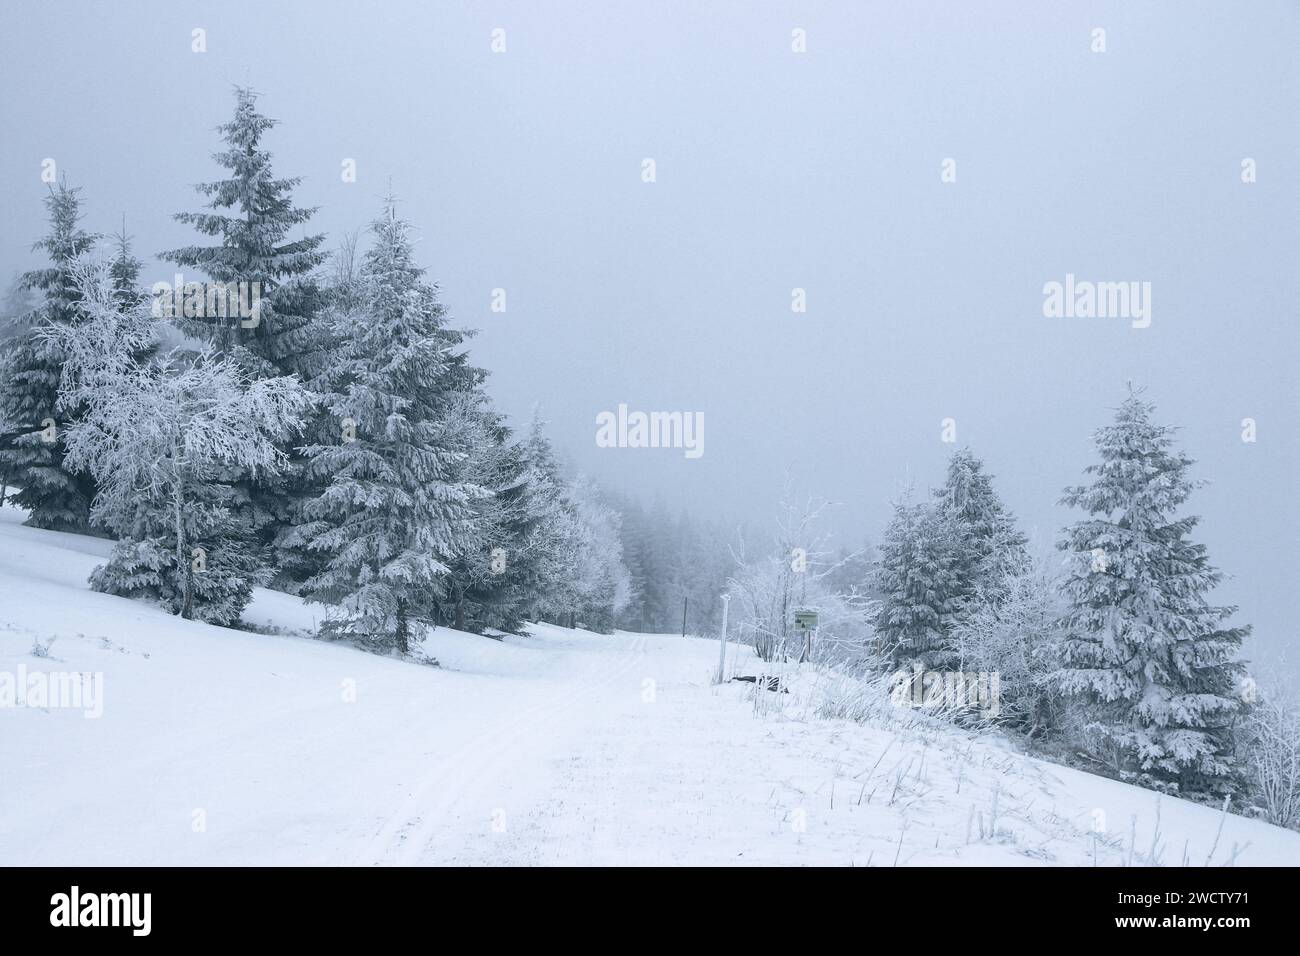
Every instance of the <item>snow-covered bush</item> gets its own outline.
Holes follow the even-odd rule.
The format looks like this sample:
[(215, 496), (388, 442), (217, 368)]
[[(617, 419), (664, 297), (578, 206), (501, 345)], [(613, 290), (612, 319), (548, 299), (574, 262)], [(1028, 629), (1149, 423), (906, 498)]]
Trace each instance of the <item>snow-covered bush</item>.
[(1049, 678), (1059, 665), (1055, 655), (1058, 623), (1062, 608), (1055, 581), (1043, 562), (1038, 561), (1005, 576), (998, 589), (1000, 600), (977, 603), (952, 629), (951, 642), (959, 671), (998, 674), (1000, 693), (998, 721), (1018, 729), (1033, 737), (1059, 727), (1059, 699)]
[(1280, 686), (1272, 686), (1260, 695), (1249, 711), (1241, 731), (1246, 766), (1245, 775), (1250, 794), (1270, 823), (1285, 827), (1300, 827), (1300, 704), (1294, 692)]
[(788, 484), (780, 505), (772, 551), (747, 561), (743, 548), (735, 557), (740, 566), (727, 582), (734, 599), (731, 606), (733, 633), (752, 646), (763, 661), (804, 660), (807, 637), (794, 626), (794, 611), (804, 609), (818, 612), (818, 626), (812, 649), (813, 661), (857, 663), (873, 655), (871, 621), (876, 604), (861, 593), (836, 591), (831, 584), (834, 572), (845, 558), (830, 558), (829, 536), (820, 530), (820, 522), (830, 503), (815, 498), (798, 496)]

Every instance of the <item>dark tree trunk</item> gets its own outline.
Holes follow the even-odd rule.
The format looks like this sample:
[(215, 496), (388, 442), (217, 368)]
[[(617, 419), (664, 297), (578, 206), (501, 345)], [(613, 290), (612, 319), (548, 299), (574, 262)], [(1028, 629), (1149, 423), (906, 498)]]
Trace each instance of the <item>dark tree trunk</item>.
[(405, 602), (399, 602), (397, 607), (396, 646), (400, 653), (404, 655), (408, 653), (409, 647), (409, 627)]
[(182, 592), (181, 605), (178, 614), (185, 619), (192, 619), (193, 589), (193, 568), (185, 553), (187, 545), (185, 537), (182, 502), (184, 495), (184, 484), (179, 468), (179, 448), (173, 444), (172, 459), (177, 470), (173, 492), (173, 498), (176, 546), (177, 580)]

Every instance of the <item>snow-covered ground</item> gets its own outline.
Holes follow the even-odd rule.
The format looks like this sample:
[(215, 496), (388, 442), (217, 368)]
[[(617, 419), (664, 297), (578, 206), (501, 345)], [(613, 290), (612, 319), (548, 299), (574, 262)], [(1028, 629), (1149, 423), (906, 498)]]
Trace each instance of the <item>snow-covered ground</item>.
[[(502, 642), (439, 628), (426, 645), (443, 667), (422, 666), (293, 635), (310, 630), (320, 611), (281, 594), (260, 590), (245, 618), (280, 633), (265, 636), (185, 622), (143, 604), (90, 592), (85, 578), (109, 550), (107, 541), (22, 528), (20, 512), (0, 510), (0, 673), (102, 672), (102, 717), (86, 717), (81, 710), (25, 706), (0, 709), (0, 864), (749, 864), (964, 865), (1118, 864), (1147, 862), (1158, 813), (1154, 793), (1026, 758), (1001, 741), (914, 722), (875, 727), (811, 716), (816, 674), (791, 675), (795, 692), (778, 696), (743, 683), (711, 686), (717, 643), (668, 635), (600, 635), (545, 626)], [(1300, 865), (1300, 835), (1182, 801), (1159, 800), (1158, 860), (1166, 865), (1237, 862), (1258, 865)], [(734, 670), (754, 674), (760, 665), (743, 649)]]

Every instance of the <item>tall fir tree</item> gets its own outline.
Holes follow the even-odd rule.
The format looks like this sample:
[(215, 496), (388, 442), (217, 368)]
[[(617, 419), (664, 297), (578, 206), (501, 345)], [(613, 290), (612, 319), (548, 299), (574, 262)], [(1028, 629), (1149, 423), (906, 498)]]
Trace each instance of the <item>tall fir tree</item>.
[[(22, 337), (27, 328), (25, 319), (37, 306), (35, 294), (23, 281), (22, 273), (16, 273), (0, 299), (0, 383), (9, 381), (5, 365), (9, 343)], [(14, 456), (4, 454), (11, 440), (20, 437), (24, 432), (17, 430), (8, 435), (4, 419), (0, 416), (0, 507), (8, 500)], [(0, 398), (0, 409), (4, 401)]]
[(653, 588), (651, 578), (653, 561), (646, 532), (647, 521), (644, 509), (640, 502), (632, 499), (615, 497), (616, 506), (621, 515), (621, 533), (624, 561), (630, 573), (632, 594), (630, 602), (624, 609), (617, 622), (621, 628), (636, 631), (650, 631), (648, 606)]
[(450, 420), (452, 406), (474, 377), (458, 349), (463, 336), (447, 326), (444, 308), (413, 258), (408, 224), (398, 218), (391, 198), (371, 228), (375, 240), (363, 263), (361, 307), (336, 316), (335, 343), (325, 403), (341, 429), (337, 442), (306, 447), (306, 475), (324, 486), (321, 494), (303, 505), (304, 524), (294, 529), (286, 546), (302, 546), (323, 556), (325, 566), (303, 584), (302, 592), (312, 600), (340, 605), (325, 630), (406, 653), (416, 627), (435, 618), (437, 601), (445, 598), (450, 563), (472, 531), (472, 505), (484, 490), (457, 479), (457, 467), (465, 455)]
[(123, 309), (131, 309), (146, 301), (147, 296), (140, 287), (139, 278), (144, 263), (134, 254), (131, 237), (127, 233), (124, 215), (121, 230), (111, 237), (113, 253), (110, 268), (110, 273), (116, 300)]
[(14, 274), (0, 299), (0, 342), (20, 334), (25, 327), (23, 321), (36, 307), (38, 303), (35, 293), (25, 282), (21, 272)]
[(1153, 406), (1132, 389), (1112, 423), (1093, 434), (1101, 462), (1086, 469), (1095, 478), (1090, 485), (1067, 488), (1061, 503), (1082, 509), (1091, 516), (1067, 528), (1059, 546), (1074, 558), (1063, 586), (1071, 607), (1064, 621), (1063, 666), (1057, 675), (1062, 690), (1084, 704), (1090, 740), (1118, 774), (1145, 784), (1190, 795), (1226, 793), (1234, 787), (1233, 726), (1243, 707), (1237, 687), (1245, 669), (1237, 654), (1249, 629), (1225, 624), (1236, 608), (1212, 606), (1205, 596), (1223, 576), (1210, 565), (1205, 547), (1188, 539), (1199, 518), (1175, 515), (1201, 481), (1188, 476), (1194, 461), (1173, 447), (1175, 427), (1152, 423)]
[(619, 515), (602, 500), (597, 486), (588, 477), (580, 475), (569, 484), (564, 493), (576, 520), (576, 565), (573, 622), (587, 629), (603, 633), (613, 632), (616, 615), (626, 607), (631, 597), (631, 584), (629, 572), (623, 560)]
[[(263, 136), (278, 123), (256, 110), (257, 93), (237, 86), (234, 117), (217, 128), (225, 147), (212, 156), (230, 175), (195, 187), (208, 201), (205, 211), (177, 213), (174, 218), (219, 241), (216, 245), (191, 245), (159, 254), (176, 265), (197, 269), (230, 288), (247, 283), (241, 305), (250, 306), (258, 289), (258, 304), (251, 315), (175, 316), (176, 324), (187, 334), (212, 343), (220, 352), (239, 362), (256, 378), (296, 375), (305, 383), (322, 373), (329, 358), (329, 339), (321, 312), (324, 297), (312, 273), (326, 258), (323, 234), (291, 235), (306, 224), (316, 209), (296, 206), (292, 194), (302, 179), (275, 177), (271, 153), (262, 147)], [(256, 482), (234, 472), (228, 476), (242, 534), (265, 562), (272, 562), (279, 553), (274, 544), (278, 529), (294, 521), (298, 505), (310, 492), (296, 451), (286, 448), (288, 463), (282, 471), (265, 474)]]
[(541, 549), (540, 527), (544, 510), (535, 499), (539, 492), (530, 481), (525, 444), (511, 441), (511, 433), (500, 414), (491, 408), (484, 393), (477, 391), (462, 396), (459, 412), (468, 427), (465, 444), (469, 451), (458, 470), (459, 480), (476, 485), (491, 493), (472, 502), (473, 532), (465, 538), (464, 547), (451, 559), (445, 598), (439, 601), (441, 619), (457, 629), (481, 632), (487, 628), (518, 634), (542, 590), (546, 555)]
[(1016, 527), (1014, 515), (1006, 509), (980, 459), (967, 447), (955, 452), (949, 461), (944, 485), (934, 491), (935, 499), (955, 525), (962, 555), (959, 586), (965, 602), (972, 610), (984, 603), (997, 603), (1006, 593), (1010, 581), (1028, 567), (1027, 539)]
[(62, 435), (70, 416), (59, 413), (57, 402), (64, 357), (59, 340), (42, 333), (50, 326), (72, 326), (84, 320), (75, 272), (78, 259), (94, 246), (99, 237), (82, 229), (79, 190), (60, 182), (45, 199), (50, 225), (49, 233), (33, 246), (47, 255), (51, 265), (23, 274), (23, 285), (44, 297), (37, 309), (19, 320), (21, 328), (5, 342), (0, 362), (0, 435), (0, 475), (20, 489), (7, 497), (28, 511), (27, 524), (45, 529), (86, 531), (95, 487), (90, 475), (70, 473), (64, 466), (66, 450)]
[(530, 555), (529, 589), (532, 599), (531, 617), (536, 620), (548, 620), (566, 626), (572, 626), (578, 596), (577, 591), (579, 532), (577, 515), (564, 495), (564, 479), (539, 409), (535, 408), (528, 432), (520, 447), (523, 487), (521, 520), (529, 529), (520, 546)]
[(882, 596), (874, 624), (880, 649), (889, 655), (896, 668), (919, 666), (926, 670), (939, 670), (955, 663), (949, 635), (962, 611), (966, 594), (963, 577), (963, 544), (957, 528), (943, 508), (930, 501), (912, 505), (897, 503), (881, 542), (875, 584)]
[(290, 238), (293, 230), (306, 224), (316, 210), (295, 206), (291, 191), (301, 183), (301, 178), (275, 178), (271, 153), (262, 148), (262, 136), (278, 122), (256, 111), (257, 94), (246, 88), (236, 88), (236, 108), (232, 120), (217, 127), (226, 147), (212, 157), (231, 174), (225, 179), (199, 184), (195, 189), (209, 199), (206, 211), (177, 213), (174, 218), (221, 242), (216, 245), (193, 245), (161, 253), (161, 257), (182, 266), (198, 269), (219, 283), (260, 283), (261, 304), (256, 317), (178, 317), (184, 331), (212, 342), (221, 350), (233, 353), (257, 375), (297, 374), (306, 381), (320, 367), (322, 338), (314, 327), (316, 297), (309, 276), (327, 257), (321, 249), (323, 233)]

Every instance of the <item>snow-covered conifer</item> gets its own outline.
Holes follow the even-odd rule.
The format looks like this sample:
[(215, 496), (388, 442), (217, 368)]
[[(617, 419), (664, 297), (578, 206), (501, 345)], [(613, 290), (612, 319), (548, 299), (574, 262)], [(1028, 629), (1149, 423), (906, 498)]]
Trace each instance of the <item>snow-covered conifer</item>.
[(115, 293), (120, 304), (125, 308), (131, 308), (146, 300), (146, 293), (140, 288), (139, 279), (144, 263), (134, 254), (131, 237), (126, 233), (125, 216), (121, 230), (112, 236), (113, 256), (109, 267)]
[(880, 544), (876, 583), (880, 593), (880, 606), (874, 623), (881, 650), (889, 654), (897, 667), (908, 668), (919, 665), (928, 670), (940, 670), (953, 664), (956, 655), (951, 645), (951, 628), (960, 618), (966, 592), (963, 570), (964, 556), (959, 528), (939, 502), (925, 502), (914, 505), (898, 502)]
[(308, 275), (325, 260), (322, 234), (291, 235), (311, 218), (316, 209), (295, 206), (291, 193), (301, 179), (275, 177), (270, 152), (262, 148), (262, 136), (278, 122), (256, 111), (257, 94), (246, 88), (237, 88), (234, 118), (218, 127), (225, 148), (213, 155), (217, 162), (231, 172), (227, 178), (197, 185), (197, 190), (209, 199), (206, 211), (176, 213), (176, 220), (192, 225), (202, 234), (220, 239), (216, 245), (191, 245), (161, 254), (178, 265), (198, 269), (217, 282), (229, 284), (250, 283), (248, 301), (252, 301), (252, 283), (258, 283), (261, 304), (255, 316), (177, 316), (184, 330), (248, 361), (255, 375), (297, 374), (305, 381), (319, 368), (321, 337), (315, 327), (316, 293)]
[(87, 321), (75, 326), (50, 326), (41, 335), (59, 346), (66, 358), (59, 405), (83, 410), (66, 431), (67, 467), (88, 472), (99, 482), (91, 517), (120, 536), (111, 558), (91, 579), (98, 590), (157, 600), (183, 617), (233, 624), (266, 572), (242, 543), (223, 474), (273, 472), (285, 464), (279, 445), (298, 426), (309, 399), (294, 377), (253, 379), (237, 363), (207, 350), (197, 354), (174, 350), (142, 360), (156, 346), (156, 328), (143, 301), (124, 307), (110, 266), (98, 263), (80, 266), (77, 282)]
[(1175, 428), (1152, 422), (1153, 406), (1132, 389), (1111, 424), (1093, 434), (1100, 462), (1086, 469), (1095, 478), (1090, 485), (1067, 488), (1061, 503), (1083, 509), (1090, 516), (1066, 528), (1059, 546), (1071, 557), (1064, 590), (1069, 602), (1059, 686), (1087, 709), (1090, 741), (1117, 773), (1189, 795), (1230, 791), (1236, 770), (1233, 754), (1233, 726), (1243, 708), (1237, 686), (1244, 668), (1237, 655), (1248, 628), (1225, 624), (1236, 608), (1211, 606), (1206, 596), (1223, 576), (1210, 565), (1205, 546), (1189, 540), (1199, 518), (1176, 514), (1201, 482), (1187, 474), (1194, 461), (1173, 447)]
[(40, 528), (85, 531), (95, 484), (88, 475), (74, 475), (64, 465), (67, 416), (56, 409), (64, 359), (58, 339), (40, 334), (46, 328), (74, 326), (83, 319), (74, 273), (77, 260), (92, 247), (99, 237), (80, 228), (80, 190), (59, 182), (45, 199), (51, 231), (33, 247), (46, 253), (51, 264), (23, 275), (23, 285), (41, 294), (43, 300), (36, 310), (18, 320), (16, 333), (5, 340), (0, 359), (0, 445), (0, 472), (8, 483), (19, 487), (7, 496), (29, 512), (27, 523)]
[(992, 484), (992, 476), (983, 470), (983, 462), (967, 447), (954, 452), (949, 461), (944, 485), (934, 491), (935, 499), (955, 524), (962, 554), (960, 572), (962, 581), (960, 586), (970, 607), (974, 611), (981, 603), (995, 603), (1003, 596), (1005, 583), (1028, 567), (1027, 540), (1016, 527), (1014, 516), (1006, 509)]
[(435, 617), (436, 602), (445, 597), (450, 558), (461, 551), (472, 528), (472, 503), (486, 491), (459, 479), (458, 467), (466, 455), (460, 421), (451, 413), (457, 396), (476, 380), (458, 349), (463, 335), (447, 327), (445, 310), (414, 260), (409, 225), (398, 218), (391, 198), (371, 227), (375, 242), (366, 254), (361, 273), (360, 307), (334, 316), (334, 338), (339, 348), (331, 359), (324, 404), (340, 427), (338, 440), (306, 447), (306, 476), (324, 489), (301, 508), (305, 522), (289, 534), (285, 547), (304, 547), (323, 556), (324, 567), (305, 582), (301, 591), (312, 600), (339, 605), (328, 630), (406, 652), (414, 629)]
[(568, 486), (564, 494), (575, 514), (577, 531), (574, 587), (576, 620), (586, 628), (608, 633), (613, 630), (616, 617), (630, 602), (632, 591), (630, 575), (623, 561), (618, 515), (601, 500), (597, 486), (587, 476), (578, 476)]

